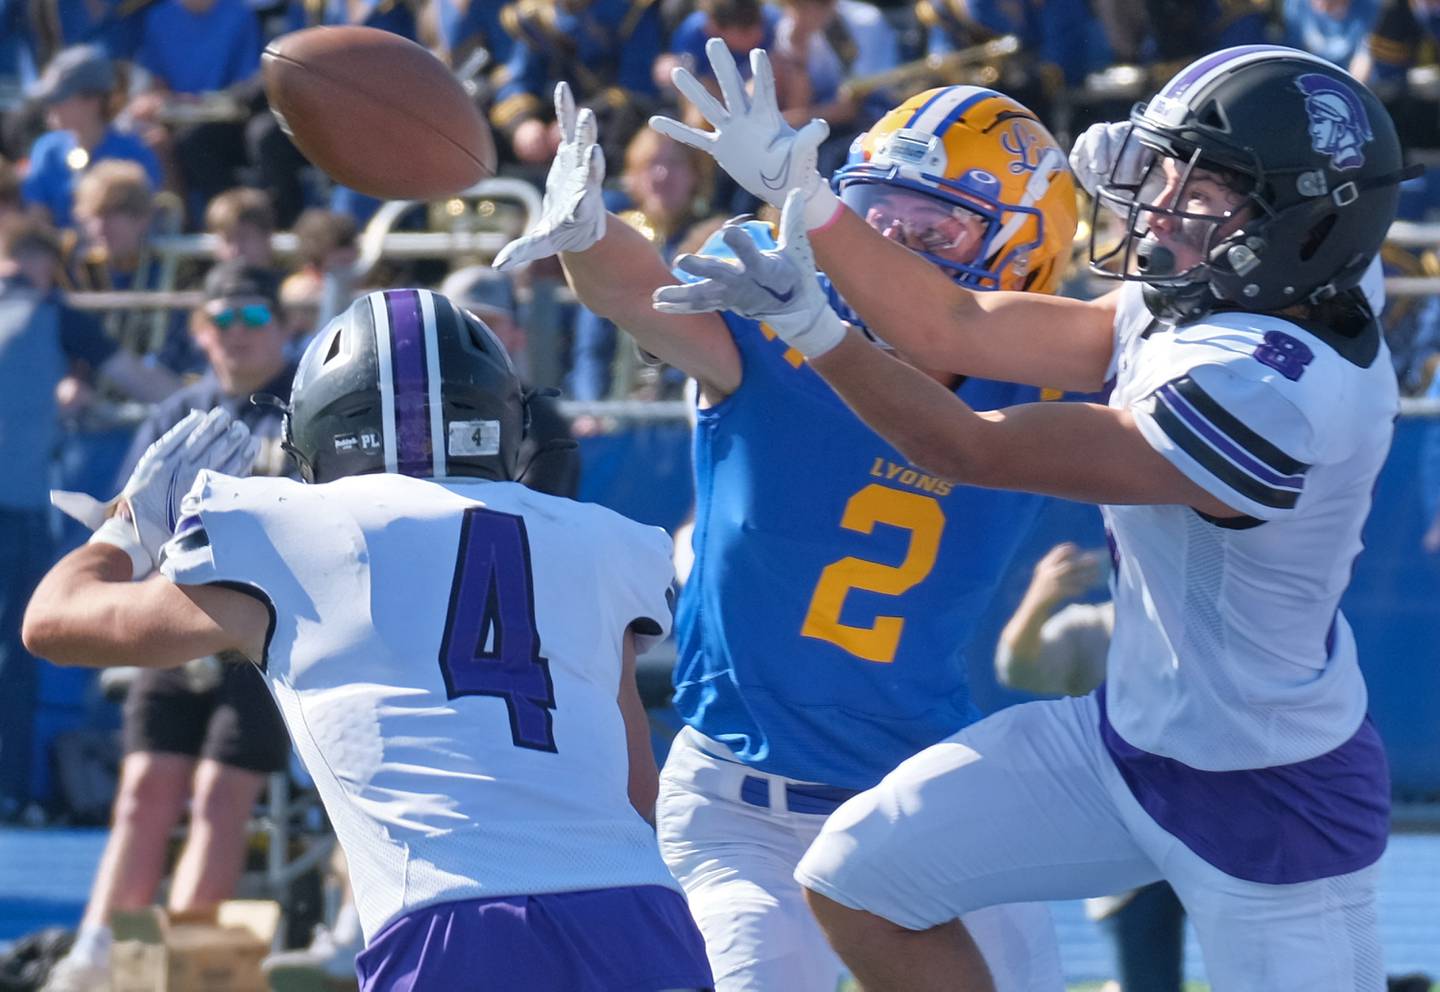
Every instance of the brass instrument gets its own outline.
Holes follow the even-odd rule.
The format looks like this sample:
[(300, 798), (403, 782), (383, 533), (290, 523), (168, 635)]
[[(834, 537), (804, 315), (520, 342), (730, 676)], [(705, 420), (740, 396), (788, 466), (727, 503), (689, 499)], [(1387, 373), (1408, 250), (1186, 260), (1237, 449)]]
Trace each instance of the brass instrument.
[(841, 85), (840, 98), (848, 100), (861, 100), (878, 91), (894, 90), (898, 99), (934, 86), (967, 83), (990, 86), (998, 79), (1001, 64), (1021, 49), (1020, 40), (1015, 35), (1005, 35), (987, 42), (948, 53), (932, 55), (900, 65), (886, 71), (852, 79)]

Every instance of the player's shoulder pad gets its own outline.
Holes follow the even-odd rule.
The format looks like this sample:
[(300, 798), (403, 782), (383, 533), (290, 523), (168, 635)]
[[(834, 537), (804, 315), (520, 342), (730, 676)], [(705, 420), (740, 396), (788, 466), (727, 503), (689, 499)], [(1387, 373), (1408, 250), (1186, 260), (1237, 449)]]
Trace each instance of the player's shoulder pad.
[(1185, 376), (1196, 390), (1298, 460), (1308, 464), (1322, 463), (1350, 449), (1372, 413), (1384, 417), (1385, 399), (1369, 387), (1370, 371), (1347, 360), (1307, 329), (1277, 316), (1234, 312), (1211, 315), (1204, 320), (1176, 329), (1174, 382)]
[(622, 549), (636, 549), (633, 554), (657, 555), (670, 562), (673, 552), (673, 543), (668, 533), (662, 528), (641, 523), (612, 509), (591, 503), (577, 503), (589, 512), (596, 526), (604, 529)]
[[(760, 250), (771, 250), (777, 246), (777, 234), (774, 227), (766, 222), (753, 218), (744, 221), (738, 225), (747, 234)], [(728, 260), (735, 260), (736, 256), (724, 239), (723, 234), (726, 228), (721, 228), (712, 233), (696, 253), (707, 257)], [(677, 278), (687, 283), (699, 281), (700, 277), (675, 269), (674, 273)]]
[(174, 581), (183, 584), (201, 584), (221, 579), (215, 556), (215, 545), (225, 543), (234, 527), (237, 516), (253, 516), (284, 503), (302, 483), (285, 478), (259, 477), (240, 478), (202, 470), (181, 502), (178, 521), (172, 537), (161, 549), (160, 570)]

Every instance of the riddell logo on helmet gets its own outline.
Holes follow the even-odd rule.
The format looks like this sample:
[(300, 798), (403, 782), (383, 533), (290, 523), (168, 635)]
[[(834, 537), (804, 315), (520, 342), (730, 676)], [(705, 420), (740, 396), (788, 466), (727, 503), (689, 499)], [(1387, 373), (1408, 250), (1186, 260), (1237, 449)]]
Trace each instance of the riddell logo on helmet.
[(1305, 96), (1305, 107), (1309, 122), (1309, 131), (1313, 150), (1320, 154), (1329, 156), (1333, 168), (1343, 171), (1360, 167), (1365, 163), (1364, 146), (1373, 139), (1373, 132), (1364, 107), (1356, 93), (1339, 81), (1318, 73), (1308, 73), (1296, 78), (1296, 86)]

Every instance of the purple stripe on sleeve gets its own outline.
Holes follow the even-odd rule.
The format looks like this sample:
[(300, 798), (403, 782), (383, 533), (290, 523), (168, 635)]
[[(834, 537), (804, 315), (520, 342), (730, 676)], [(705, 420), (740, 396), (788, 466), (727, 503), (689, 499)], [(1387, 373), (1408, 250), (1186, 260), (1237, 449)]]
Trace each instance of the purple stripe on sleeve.
[(1303, 489), (1305, 480), (1303, 476), (1282, 476), (1256, 460), (1217, 429), (1187, 403), (1169, 383), (1157, 390), (1158, 397), (1182, 419), (1208, 440), (1227, 458), (1256, 477), (1272, 485), (1298, 490)]
[(429, 393), (422, 309), (418, 292), (411, 289), (384, 293), (390, 327), (397, 455), (397, 469), (402, 474), (420, 477), (433, 476), (429, 407)]

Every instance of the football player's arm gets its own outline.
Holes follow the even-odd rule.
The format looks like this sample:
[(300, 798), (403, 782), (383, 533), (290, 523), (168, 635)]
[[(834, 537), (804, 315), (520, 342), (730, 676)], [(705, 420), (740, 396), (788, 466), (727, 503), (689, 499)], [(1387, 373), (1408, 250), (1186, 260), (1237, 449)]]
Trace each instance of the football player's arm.
[(959, 286), (938, 267), (873, 230), (854, 212), (841, 208), (828, 226), (808, 232), (819, 266), (831, 278), (837, 290), (877, 336), (924, 368), (1079, 392), (1096, 392), (1103, 384), (1112, 354), (1116, 292), (1090, 302), (1040, 294), (1008, 292), (972, 292)]
[(1185, 504), (1216, 518), (1241, 515), (1185, 475), (1147, 441), (1130, 412), (1092, 404), (1072, 403), (1036, 403), (977, 413), (945, 387), (918, 370), (875, 347), (852, 328), (840, 344), (810, 362), (865, 423), (896, 446), (913, 463), (949, 480), (982, 487), (1026, 491), (1103, 504)]
[(604, 237), (582, 252), (562, 252), (560, 256), (568, 281), (581, 304), (631, 335), (641, 348), (696, 379), (713, 394), (727, 395), (739, 387), (741, 376), (740, 355), (720, 315), (713, 313), (681, 315), (659, 313), (650, 305), (653, 290), (677, 281), (652, 244), (641, 233), (612, 213), (606, 219)]
[(23, 620), (22, 637), (27, 651), (61, 665), (99, 667), (130, 666), (170, 668), (200, 657), (234, 650), (256, 661), (262, 658), (270, 626), (269, 608), (252, 595), (216, 585), (181, 586), (158, 574), (141, 582), (131, 582), (132, 560), (125, 552), (109, 544), (89, 543), (68, 554), (42, 579), (30, 601)]
[(658, 791), (658, 771), (651, 743), (649, 724), (639, 692), (636, 677), (636, 650), (634, 633), (627, 629), (623, 644), (623, 664), (617, 700), (624, 720), (629, 764), (628, 783), (628, 794), (632, 805), (645, 820), (653, 825)]

